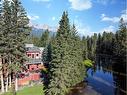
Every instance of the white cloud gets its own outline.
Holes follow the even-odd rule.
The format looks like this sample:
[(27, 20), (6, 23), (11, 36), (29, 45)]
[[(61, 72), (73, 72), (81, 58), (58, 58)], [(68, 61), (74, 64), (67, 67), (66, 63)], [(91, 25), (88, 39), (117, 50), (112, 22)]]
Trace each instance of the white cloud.
[(103, 33), (104, 31), (107, 32), (115, 32), (115, 27), (111, 25), (107, 27), (106, 27), (99, 31), (99, 33)]
[(121, 13), (127, 13), (127, 9), (123, 10), (122, 11)]
[(110, 21), (114, 23), (119, 22), (119, 17), (109, 17), (104, 14), (101, 15), (101, 20), (104, 21)]
[(53, 21), (57, 19), (53, 16), (52, 19)]
[(28, 15), (28, 18), (31, 20), (35, 20), (39, 19), (39, 16), (35, 15)]
[(127, 14), (123, 14), (122, 13), (121, 18), (123, 18), (124, 21), (127, 22)]
[(90, 36), (94, 34), (95, 33), (91, 32), (91, 28), (87, 25), (84, 24), (81, 20), (75, 19), (74, 21), (78, 34), (82, 35), (80, 36), (85, 36), (89, 35)]
[(92, 7), (92, 3), (91, 0), (69, 0), (69, 1), (71, 4), (71, 8), (74, 8), (72, 9), (80, 11), (90, 9)]
[(101, 14), (101, 21), (109, 21), (115, 23), (119, 22), (122, 17), (124, 21), (127, 22), (127, 10), (122, 11), (122, 14), (118, 17), (109, 17), (104, 14)]
[(90, 26), (84, 24), (81, 20), (77, 19), (75, 19), (74, 22), (75, 23), (78, 34), (80, 34), (82, 36), (89, 36), (87, 35), (91, 36), (95, 33), (98, 33), (96, 34), (101, 33), (101, 35), (104, 31), (107, 32), (115, 32), (116, 30), (115, 26), (111, 25), (102, 29), (101, 29), (98, 31), (92, 31)]
[(120, 18), (124, 18), (123, 19), (127, 24), (127, 9), (125, 10), (124, 10), (120, 13), (122, 13)]
[(34, 0), (32, 1), (39, 2), (49, 2), (51, 0)]

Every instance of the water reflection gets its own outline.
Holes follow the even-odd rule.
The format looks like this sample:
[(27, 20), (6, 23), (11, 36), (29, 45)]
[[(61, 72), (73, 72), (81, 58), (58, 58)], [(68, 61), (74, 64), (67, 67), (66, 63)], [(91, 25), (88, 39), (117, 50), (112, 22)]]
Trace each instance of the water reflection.
[(126, 76), (127, 78), (126, 69), (126, 63), (122, 62), (122, 60), (115, 60), (115, 61), (110, 58), (112, 57), (105, 57), (101, 56), (100, 58), (100, 56), (96, 58), (96, 62), (94, 63), (96, 63), (93, 68), (88, 70), (87, 75), (88, 73), (88, 77), (84, 79), (88, 81), (87, 82), (85, 81), (81, 82), (73, 87), (72, 87), (71, 91), (66, 95), (127, 95), (126, 86)]
[(88, 71), (89, 77), (87, 78), (89, 85), (93, 87), (95, 90), (103, 95), (125, 95), (127, 94), (126, 89), (126, 68), (125, 64), (127, 64), (119, 60), (114, 61), (109, 57), (98, 57), (96, 61), (96, 66), (92, 69), (91, 69)]
[[(123, 63), (120, 62), (116, 63), (116, 61), (113, 65), (113, 71), (119, 72), (118, 73), (117, 75), (117, 73), (113, 73), (113, 76), (114, 84), (117, 88), (115, 90), (115, 95), (125, 95), (126, 91), (126, 77), (127, 77), (126, 72), (126, 68), (123, 64)], [(118, 93), (120, 94), (117, 94)], [(126, 95), (127, 95), (127, 94), (126, 93)]]

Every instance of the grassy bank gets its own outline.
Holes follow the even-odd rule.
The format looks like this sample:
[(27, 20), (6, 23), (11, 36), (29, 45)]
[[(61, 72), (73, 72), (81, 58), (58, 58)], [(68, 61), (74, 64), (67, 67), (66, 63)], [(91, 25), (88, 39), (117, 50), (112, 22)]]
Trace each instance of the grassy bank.
[[(35, 85), (31, 87), (27, 87), (19, 91), (18, 91), (16, 95), (44, 95), (43, 86), (41, 85)], [(3, 95), (13, 95), (12, 92), (10, 92), (2, 94)]]

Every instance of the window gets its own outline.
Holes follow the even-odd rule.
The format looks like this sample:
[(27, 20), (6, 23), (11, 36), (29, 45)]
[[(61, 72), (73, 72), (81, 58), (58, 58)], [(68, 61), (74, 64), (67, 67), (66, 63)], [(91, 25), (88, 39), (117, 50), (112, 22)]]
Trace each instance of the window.
[(36, 56), (39, 56), (39, 54), (36, 54)]
[(30, 55), (32, 54), (28, 54), (28, 57), (32, 56)]
[(31, 70), (34, 70), (34, 68), (31, 68)]
[(34, 58), (34, 54), (32, 54), (32, 58)]

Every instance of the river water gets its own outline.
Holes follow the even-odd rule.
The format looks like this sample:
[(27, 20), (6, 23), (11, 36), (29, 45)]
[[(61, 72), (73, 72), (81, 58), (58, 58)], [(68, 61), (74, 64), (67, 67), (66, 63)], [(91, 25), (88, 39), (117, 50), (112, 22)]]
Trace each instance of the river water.
[(96, 72), (92, 73), (94, 72), (90, 69), (88, 72), (88, 75), (90, 75), (86, 78), (88, 82), (89, 87), (90, 86), (96, 91), (102, 95), (127, 95), (124, 86), (125, 88), (126, 83), (125, 82), (125, 78), (124, 76), (120, 76), (121, 78), (121, 80), (116, 80), (120, 82), (121, 83), (117, 83), (114, 79), (114, 77), (117, 77), (112, 75), (114, 74), (110, 72), (103, 72), (103, 70), (98, 70), (97, 68)]
[(115, 62), (111, 62), (113, 61), (109, 59), (105, 59), (101, 58), (101, 60), (97, 61), (95, 65), (96, 65), (94, 69), (89, 69), (87, 73), (88, 75), (89, 76), (85, 79), (88, 81), (88, 85), (90, 86), (97, 92), (101, 95), (127, 95), (126, 80), (127, 76), (126, 72), (126, 68), (125, 64), (127, 63)]
[[(126, 71), (126, 63), (122, 63), (120, 60), (120, 62), (116, 61), (118, 62), (114, 62), (109, 58), (98, 58), (100, 59), (96, 61), (94, 68), (89, 69), (87, 72), (88, 78), (87, 76), (84, 80), (88, 81), (86, 82), (82, 82), (78, 84), (82, 86), (83, 87), (78, 87), (78, 90), (77, 88), (72, 91), (72, 94), (68, 94), (71, 95), (127, 95), (126, 80), (127, 76)], [(85, 83), (85, 87), (81, 85), (84, 85)], [(86, 85), (87, 83), (87, 87)]]

